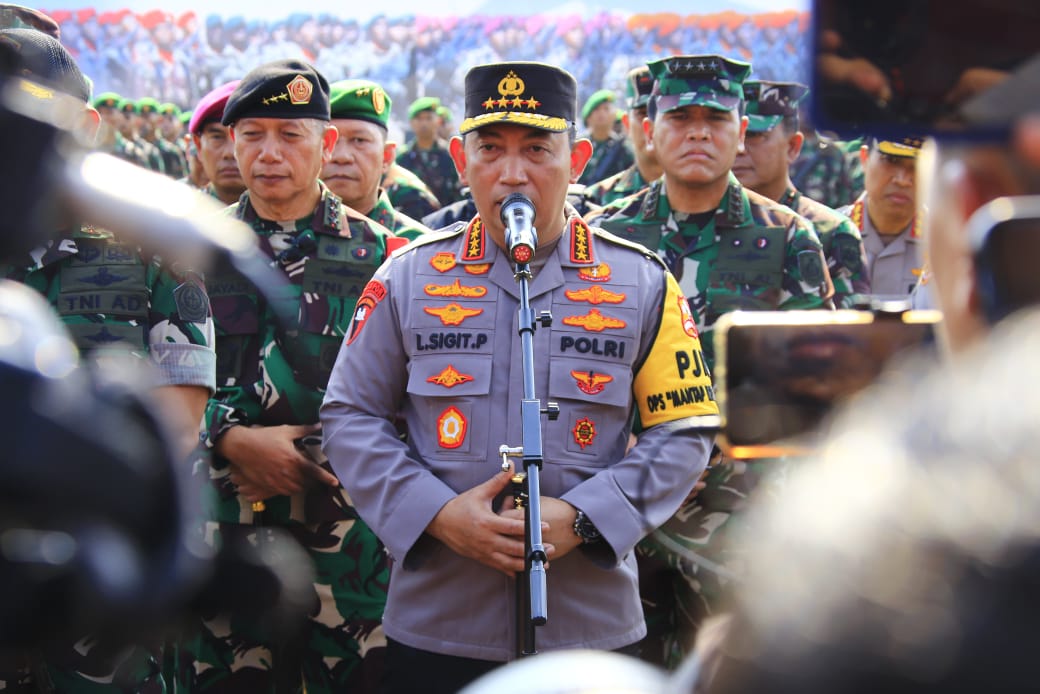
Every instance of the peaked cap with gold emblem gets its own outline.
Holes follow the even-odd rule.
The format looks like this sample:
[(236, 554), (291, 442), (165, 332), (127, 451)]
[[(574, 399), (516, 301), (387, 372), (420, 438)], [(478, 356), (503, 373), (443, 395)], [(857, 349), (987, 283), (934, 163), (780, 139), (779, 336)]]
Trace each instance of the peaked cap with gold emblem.
[(561, 68), (537, 62), (510, 62), (476, 66), (467, 73), (465, 80), (465, 117), (458, 130), (462, 134), (493, 123), (504, 123), (520, 125), (556, 132), (566, 131), (575, 123), (577, 112), (577, 85), (573, 76)]
[(911, 135), (905, 137), (900, 140), (881, 140), (877, 141), (877, 149), (882, 153), (891, 156), (910, 158), (916, 158), (920, 151), (924, 141), (920, 136)]
[(245, 75), (227, 100), (222, 120), (223, 125), (230, 125), (244, 118), (276, 118), (285, 119), (312, 118), (326, 121), (330, 120), (329, 85), (325, 77), (309, 64), (299, 60), (283, 59), (258, 66)]

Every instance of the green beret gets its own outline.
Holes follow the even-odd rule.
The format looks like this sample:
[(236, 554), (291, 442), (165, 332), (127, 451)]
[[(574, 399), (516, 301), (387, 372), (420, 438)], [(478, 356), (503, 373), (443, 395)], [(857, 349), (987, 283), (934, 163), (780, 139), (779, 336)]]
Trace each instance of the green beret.
[(309, 118), (330, 121), (329, 86), (326, 78), (307, 62), (291, 59), (282, 59), (258, 66), (245, 75), (228, 98), (221, 123), (229, 126), (242, 118), (274, 118), (289, 119)]
[(615, 101), (615, 95), (613, 91), (605, 89), (601, 89), (593, 93), (584, 104), (581, 114), (583, 123), (586, 122), (591, 112), (604, 103)]
[(138, 113), (135, 101), (125, 98), (119, 100), (116, 109), (124, 113)]
[(145, 98), (138, 99), (135, 104), (135, 109), (137, 113), (142, 114), (159, 113), (159, 103), (156, 99), (149, 97), (143, 97)]
[(632, 69), (628, 74), (626, 81), (626, 88), (627, 106), (629, 110), (641, 107), (646, 107), (653, 87), (654, 80), (650, 73), (649, 66), (643, 65)]
[(441, 105), (436, 109), (437, 116), (438, 114), (444, 121), (449, 123), (453, 121), (453, 115), (450, 109), (447, 106)]
[(694, 55), (690, 56), (676, 56), (651, 62), (648, 66), (655, 81), (651, 97), (652, 108), (665, 112), (692, 105), (704, 106), (719, 110), (731, 111), (738, 108), (743, 98), (742, 84), (751, 70), (751, 64), (716, 55)]
[(160, 103), (159, 112), (164, 115), (173, 115), (178, 117), (181, 115), (181, 111), (177, 105), (171, 102), (165, 102), (161, 104)]
[(351, 79), (335, 82), (330, 85), (330, 110), (332, 119), (355, 119), (374, 123), (386, 129), (391, 110), (392, 100), (380, 85), (369, 80)]
[(440, 100), (436, 97), (421, 97), (412, 102), (408, 110), (408, 115), (409, 121), (419, 113), (426, 110), (430, 110), (435, 112), (440, 105)]
[(184, 111), (177, 114), (178, 119), (182, 125), (187, 125), (190, 121), (194, 111)]
[(511, 62), (476, 66), (468, 72), (465, 79), (465, 118), (458, 128), (461, 134), (494, 123), (516, 124), (554, 132), (565, 132), (574, 125), (577, 109), (577, 86), (574, 77), (568, 72), (556, 66), (534, 62)]
[(783, 82), (748, 80), (743, 84), (748, 120), (748, 132), (766, 132), (775, 127), (786, 117), (792, 117), (798, 115), (798, 105), (810, 91), (806, 85), (793, 82)]
[(114, 92), (104, 92), (93, 99), (92, 105), (95, 109), (104, 108), (118, 108), (119, 104), (123, 99), (120, 95)]

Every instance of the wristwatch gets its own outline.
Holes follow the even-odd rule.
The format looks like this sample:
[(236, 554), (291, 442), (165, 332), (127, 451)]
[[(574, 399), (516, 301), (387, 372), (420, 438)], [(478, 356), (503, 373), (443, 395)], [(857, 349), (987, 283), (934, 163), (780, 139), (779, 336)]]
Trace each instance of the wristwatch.
[(602, 540), (602, 536), (600, 532), (589, 518), (582, 510), (578, 510), (576, 516), (573, 526), (574, 533), (580, 538), (583, 544), (589, 544)]

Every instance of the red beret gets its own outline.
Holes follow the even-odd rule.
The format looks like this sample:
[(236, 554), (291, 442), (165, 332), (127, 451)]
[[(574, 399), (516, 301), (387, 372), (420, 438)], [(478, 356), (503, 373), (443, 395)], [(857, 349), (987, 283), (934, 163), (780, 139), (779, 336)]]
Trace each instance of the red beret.
[(239, 84), (239, 80), (235, 80), (217, 87), (202, 97), (192, 113), (189, 123), (189, 133), (198, 134), (206, 124), (213, 121), (220, 122), (222, 118), (227, 100)]

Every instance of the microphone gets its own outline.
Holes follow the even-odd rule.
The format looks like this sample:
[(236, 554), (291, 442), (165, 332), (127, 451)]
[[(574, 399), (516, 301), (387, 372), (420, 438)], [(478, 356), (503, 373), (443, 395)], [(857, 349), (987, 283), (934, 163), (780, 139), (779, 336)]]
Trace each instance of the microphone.
[(535, 208), (529, 198), (521, 193), (512, 193), (503, 202), (501, 206), (501, 218), (506, 230), (506, 243), (509, 257), (517, 264), (528, 264), (533, 257), (537, 243), (537, 232), (533, 225), (535, 217)]

